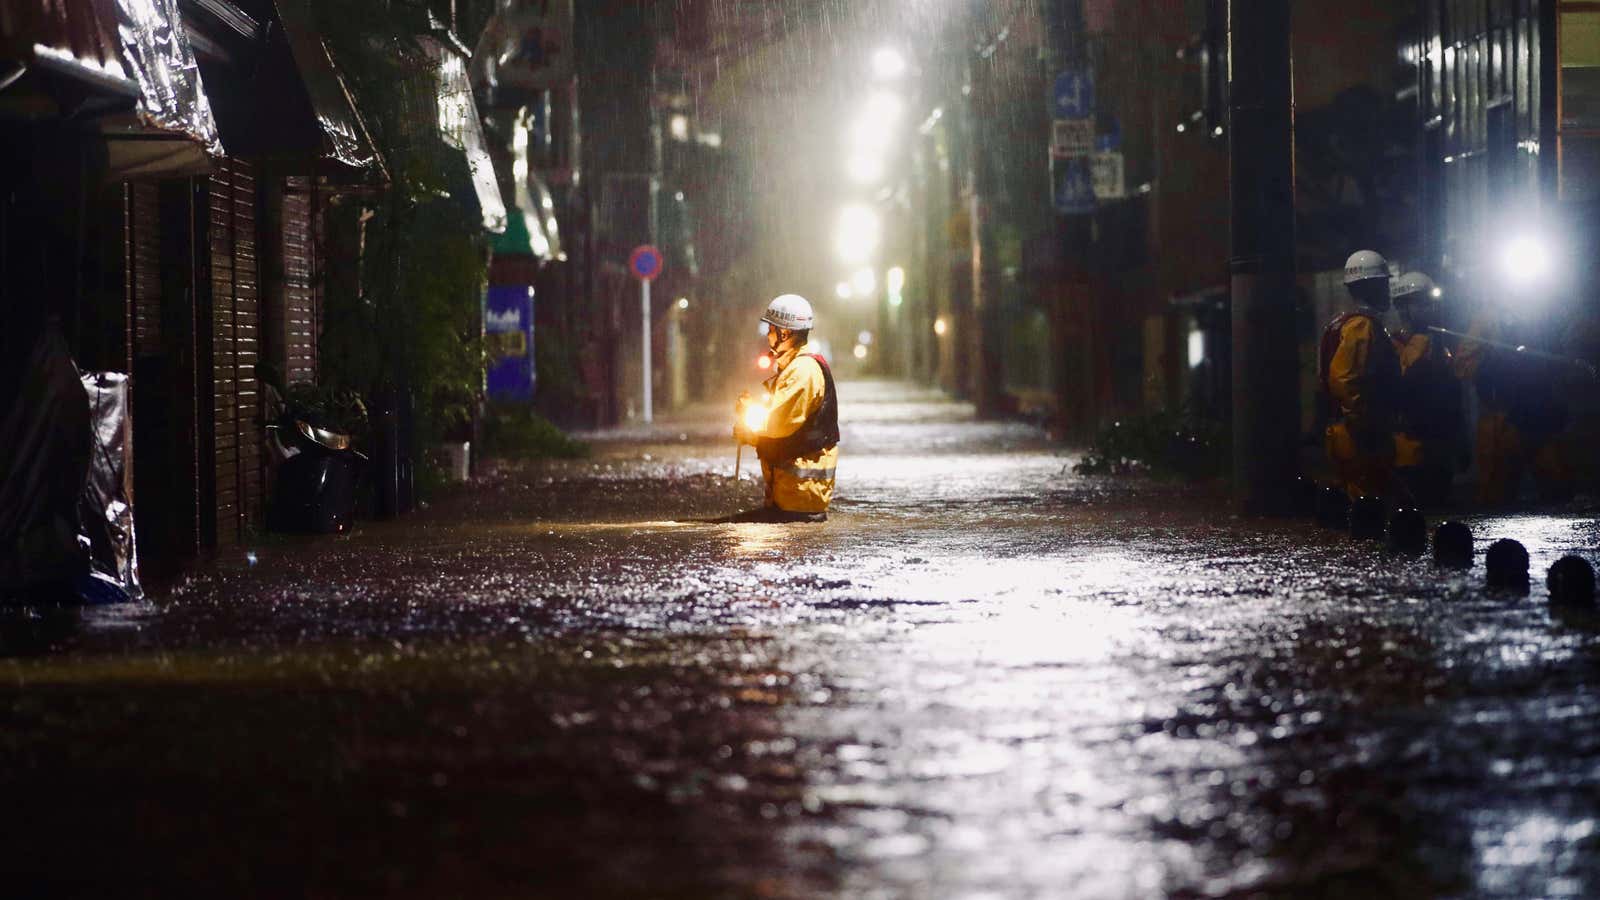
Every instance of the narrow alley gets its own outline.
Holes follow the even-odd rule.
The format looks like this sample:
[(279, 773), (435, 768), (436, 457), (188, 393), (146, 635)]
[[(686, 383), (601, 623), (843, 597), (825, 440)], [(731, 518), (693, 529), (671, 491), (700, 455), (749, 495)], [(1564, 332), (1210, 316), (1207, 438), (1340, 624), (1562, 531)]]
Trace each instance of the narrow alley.
[[(839, 497), (826, 524), (710, 524), (704, 520), (759, 502), (758, 481), (733, 482), (734, 448), (719, 408), (591, 435), (592, 458), (501, 466), (403, 523), (369, 523), (333, 542), (266, 538), (158, 593), (154, 607), (10, 611), (0, 623), (0, 750), (10, 876), (50, 894), (157, 894), (202, 886), (226, 896), (1153, 896), (1591, 896), (1600, 891), (1600, 688), (1595, 684), (1600, 622), (1553, 615), (1537, 582), (1530, 597), (1486, 591), (1481, 568), (1452, 574), (1301, 521), (1232, 519), (1222, 493), (1152, 481), (1083, 476), (1031, 426), (974, 421), (970, 406), (898, 382), (844, 382)], [(1595, 520), (1562, 513), (1470, 521), (1479, 540), (1512, 536), (1527, 544), (1537, 576), (1559, 555), (1600, 546)]]

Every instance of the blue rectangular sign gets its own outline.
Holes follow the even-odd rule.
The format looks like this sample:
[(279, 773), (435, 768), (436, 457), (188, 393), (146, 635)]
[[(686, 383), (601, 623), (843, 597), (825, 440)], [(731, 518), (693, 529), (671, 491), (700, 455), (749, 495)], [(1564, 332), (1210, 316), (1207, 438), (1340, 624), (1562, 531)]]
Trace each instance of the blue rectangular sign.
[(1052, 93), (1051, 108), (1052, 118), (1061, 119), (1080, 119), (1091, 118), (1094, 113), (1094, 93), (1092, 80), (1086, 71), (1066, 71), (1058, 74), (1055, 78)]
[(526, 285), (505, 286), (497, 285), (488, 288), (485, 316), (487, 363), (487, 389), (490, 400), (501, 402), (527, 402), (532, 400), (536, 383), (536, 376), (533, 337), (533, 315), (534, 287)]
[(1052, 203), (1056, 211), (1063, 214), (1082, 214), (1095, 212), (1096, 200), (1093, 188), (1092, 174), (1084, 157), (1052, 158), (1050, 167), (1052, 182)]

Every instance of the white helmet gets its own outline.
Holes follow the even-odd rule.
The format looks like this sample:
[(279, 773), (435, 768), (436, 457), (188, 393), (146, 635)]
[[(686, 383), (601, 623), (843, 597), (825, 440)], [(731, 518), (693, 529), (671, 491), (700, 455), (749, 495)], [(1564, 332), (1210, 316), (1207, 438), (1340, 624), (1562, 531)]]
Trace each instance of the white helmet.
[(1388, 265), (1385, 259), (1377, 252), (1368, 250), (1361, 250), (1350, 255), (1345, 264), (1343, 283), (1347, 285), (1362, 281), (1389, 277)]
[(810, 330), (814, 325), (815, 317), (810, 303), (804, 298), (796, 294), (785, 294), (777, 297), (770, 302), (761, 320), (775, 327), (795, 331)]
[(1439, 296), (1439, 292), (1431, 278), (1422, 272), (1407, 272), (1394, 281), (1391, 286), (1391, 297), (1396, 300), (1405, 299), (1416, 299), (1429, 300)]

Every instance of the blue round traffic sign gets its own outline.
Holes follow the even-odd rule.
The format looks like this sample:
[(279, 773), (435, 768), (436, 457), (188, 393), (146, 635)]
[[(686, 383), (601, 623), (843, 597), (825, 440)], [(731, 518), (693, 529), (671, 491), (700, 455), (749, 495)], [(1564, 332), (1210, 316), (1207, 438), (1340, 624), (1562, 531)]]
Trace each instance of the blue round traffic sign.
[(660, 252), (652, 245), (641, 245), (633, 250), (629, 258), (629, 269), (638, 278), (645, 281), (651, 281), (661, 274), (663, 262)]

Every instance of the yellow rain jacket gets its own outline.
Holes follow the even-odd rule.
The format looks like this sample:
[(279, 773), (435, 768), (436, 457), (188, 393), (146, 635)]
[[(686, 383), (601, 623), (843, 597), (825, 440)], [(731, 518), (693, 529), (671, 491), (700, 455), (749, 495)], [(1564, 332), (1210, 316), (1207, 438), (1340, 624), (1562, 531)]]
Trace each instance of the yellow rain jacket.
[(1341, 316), (1329, 325), (1323, 340), (1322, 371), (1326, 393), (1338, 408), (1339, 420), (1326, 427), (1325, 448), (1339, 478), (1351, 496), (1384, 496), (1389, 492), (1394, 456), (1392, 396), (1399, 376), (1399, 363), (1392, 341), (1375, 317), (1363, 311)]
[[(781, 439), (797, 434), (822, 409), (829, 379), (821, 362), (806, 353), (803, 346), (789, 350), (774, 361), (775, 374), (764, 383), (770, 394), (767, 417), (760, 438)], [(762, 454), (762, 470), (765, 481), (767, 503), (790, 512), (825, 512), (833, 498), (838, 452), (837, 443), (809, 455), (785, 459), (769, 459), (766, 453)]]
[(1515, 501), (1526, 469), (1531, 468), (1540, 492), (1562, 497), (1575, 478), (1569, 435), (1530, 435), (1515, 423), (1519, 397), (1515, 390), (1504, 390), (1504, 368), (1518, 364), (1503, 351), (1474, 338), (1507, 339), (1505, 331), (1490, 314), (1475, 315), (1452, 363), (1459, 378), (1476, 381), (1480, 406), (1473, 456), (1477, 471), (1476, 498), (1483, 505), (1498, 506)]

